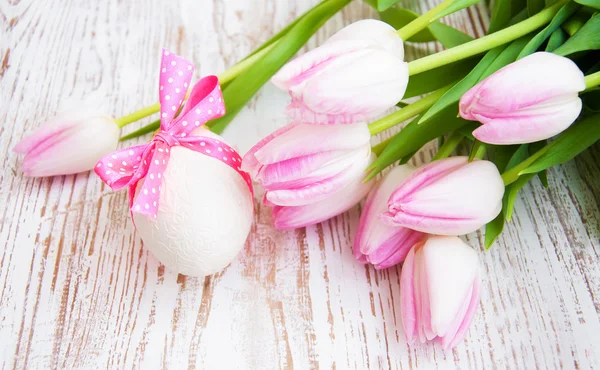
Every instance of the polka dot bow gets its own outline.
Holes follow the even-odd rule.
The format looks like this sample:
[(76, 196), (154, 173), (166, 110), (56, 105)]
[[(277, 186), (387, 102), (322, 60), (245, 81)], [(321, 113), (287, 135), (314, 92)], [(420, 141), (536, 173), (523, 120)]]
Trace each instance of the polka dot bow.
[[(115, 191), (125, 187), (129, 188), (130, 211), (156, 217), (164, 175), (170, 156), (170, 149), (174, 146), (182, 146), (219, 160), (237, 171), (246, 182), (252, 193), (252, 186), (249, 174), (241, 170), (241, 158), (237, 152), (221, 141), (212, 138), (189, 135), (208, 121), (225, 115), (225, 108), (217, 76), (208, 76), (198, 81), (191, 91), (188, 99), (176, 118), (177, 113), (182, 104), (194, 71), (193, 65), (187, 60), (163, 49), (160, 78), (161, 128), (150, 143), (134, 146), (117, 151), (102, 158), (95, 167), (96, 174)], [(138, 182), (145, 179), (136, 198), (135, 194)]]

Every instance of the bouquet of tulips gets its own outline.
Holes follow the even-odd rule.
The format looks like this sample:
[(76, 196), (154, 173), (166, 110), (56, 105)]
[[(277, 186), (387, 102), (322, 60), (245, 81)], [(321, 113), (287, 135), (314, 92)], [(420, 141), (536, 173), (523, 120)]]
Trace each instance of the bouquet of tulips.
[[(408, 341), (436, 340), (449, 349), (464, 339), (479, 302), (481, 272), (476, 251), (458, 237), (485, 227), (485, 246), (489, 249), (511, 216), (519, 189), (536, 177), (547, 185), (547, 169), (572, 159), (600, 139), (599, 89), (600, 81), (600, 0), (496, 1), (491, 5), (491, 20), (488, 34), (476, 40), (438, 20), (479, 1), (475, 0), (446, 0), (421, 16), (398, 6), (398, 0), (366, 0), (379, 11), (381, 20), (363, 19), (340, 30), (322, 45), (289, 61), (310, 36), (351, 0), (324, 0), (219, 77), (206, 77), (190, 87), (194, 67), (184, 58), (163, 50), (160, 79), (160, 102), (117, 120), (72, 112), (24, 139), (15, 150), (25, 154), (24, 173), (33, 177), (73, 173), (93, 169), (112, 189), (129, 188), (132, 216), (145, 245), (166, 265), (186, 275), (212, 274), (226, 266), (243, 246), (252, 222), (253, 180), (264, 189), (264, 203), (272, 208), (275, 228), (293, 229), (315, 224), (341, 214), (366, 198), (352, 248), (357, 261), (381, 269), (401, 263), (401, 305), (404, 330)], [(256, 144), (242, 157), (218, 135), (268, 79), (279, 88), (289, 92), (288, 123)], [(160, 111), (160, 119), (120, 139), (126, 140), (155, 131), (152, 142), (116, 151), (119, 128)], [(404, 43), (438, 41), (447, 49), (407, 63), (404, 59)], [(406, 164), (424, 145), (437, 138), (438, 150), (432, 161), (417, 168)], [(396, 135), (371, 147), (372, 136), (410, 120)], [(84, 148), (77, 143), (91, 137)], [(407, 104), (402, 100), (424, 96)], [(397, 106), (393, 114), (381, 116)]]

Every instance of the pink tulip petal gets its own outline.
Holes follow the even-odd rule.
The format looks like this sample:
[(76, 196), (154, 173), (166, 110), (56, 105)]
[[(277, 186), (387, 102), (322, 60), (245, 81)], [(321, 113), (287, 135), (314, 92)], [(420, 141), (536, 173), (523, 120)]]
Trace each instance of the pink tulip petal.
[(400, 202), (404, 199), (409, 199), (414, 192), (427, 185), (436, 181), (451, 172), (462, 167), (468, 162), (468, 158), (463, 156), (457, 156), (433, 162), (428, 165), (423, 166), (419, 168), (409, 177), (403, 181), (391, 195), (388, 203), (389, 207), (393, 207), (395, 202)]
[(302, 83), (308, 78), (316, 75), (326, 68), (337, 58), (346, 54), (372, 46), (374, 42), (364, 41), (355, 41), (339, 40), (341, 41), (327, 43), (317, 48), (303, 54), (290, 61), (283, 67), (272, 77), (271, 81), (274, 85), (283, 90), (287, 90)]
[(343, 126), (318, 126), (296, 122), (292, 128), (280, 134), (273, 137), (259, 149), (253, 152), (256, 160), (263, 165), (275, 163), (289, 159), (327, 151), (346, 150), (350, 150), (360, 148), (370, 143), (370, 134), (366, 124), (359, 124)]
[(466, 157), (455, 157), (447, 159), (436, 161), (417, 170), (412, 175), (399, 185), (390, 198), (388, 205), (388, 211), (381, 216), (382, 220), (389, 225), (403, 226), (419, 231), (433, 234), (448, 235), (460, 235), (474, 231), (497, 216), (501, 209), (502, 197), (504, 193), (504, 185), (501, 177), (495, 165), (488, 161), (479, 160), (469, 163)]
[(67, 129), (60, 132), (49, 130), (44, 132), (49, 135), (44, 139), (35, 140), (37, 146), (23, 145), (30, 149), (23, 160), (23, 170), (26, 176), (38, 177), (77, 173), (91, 170), (102, 156), (116, 149), (120, 130), (112, 121), (104, 118), (94, 118), (84, 123), (71, 126)]
[(371, 42), (392, 55), (399, 59), (404, 59), (404, 48), (403, 41), (398, 35), (396, 29), (386, 23), (379, 20), (371, 19), (364, 19), (355, 22), (343, 28), (327, 40), (325, 44), (341, 41), (350, 41), (355, 42), (359, 40)]
[(371, 191), (363, 207), (354, 243), (355, 256), (365, 263), (370, 262), (378, 269), (386, 268), (403, 261), (411, 247), (421, 239), (424, 234), (402, 227), (385, 225), (380, 219), (379, 215), (387, 210), (387, 201), (394, 188), (414, 171), (414, 167), (407, 165), (394, 167)]
[(352, 156), (357, 159), (344, 170), (339, 172), (331, 177), (305, 185), (299, 188), (285, 188), (267, 191), (267, 199), (273, 203), (282, 206), (301, 206), (317, 202), (326, 199), (346, 184), (356, 178), (363, 178), (362, 174), (370, 161), (370, 147), (366, 147), (364, 150), (358, 151)]
[(271, 190), (285, 188), (299, 188), (315, 182), (322, 181), (338, 174), (350, 166), (357, 158), (358, 153), (359, 159), (363, 156), (360, 152), (347, 150), (343, 151), (328, 151), (290, 159), (264, 166), (260, 170), (255, 179), (267, 190)]
[(414, 215), (403, 212), (394, 212), (396, 213), (387, 212), (381, 215), (382, 221), (387, 224), (401, 226), (425, 233), (449, 236), (468, 234), (477, 230), (487, 223), (495, 218), (500, 213), (502, 206), (500, 202), (495, 208), (490, 208), (489, 216), (476, 219), (446, 218), (434, 217), (428, 217), (421, 215)]
[(415, 251), (423, 243), (419, 243), (410, 250), (405, 260), (401, 270), (400, 287), (401, 313), (402, 323), (406, 338), (408, 343), (412, 343), (417, 339), (419, 322), (417, 320), (417, 312), (415, 292), (415, 282), (414, 278), (415, 274)]
[[(307, 81), (301, 92), (293, 92), (294, 99), (287, 112), (294, 118), (301, 119), (305, 122), (316, 123), (351, 123), (364, 121), (384, 112), (402, 99), (408, 82), (408, 70), (407, 63), (382, 50), (365, 49), (357, 52), (347, 54), (332, 63), (326, 73), (322, 73), (318, 78), (312, 78)], [(314, 119), (306, 121), (312, 114)], [(371, 68), (375, 64), (379, 68)]]
[(421, 233), (413, 230), (401, 227), (397, 227), (397, 232), (391, 235), (387, 240), (380, 244), (378, 249), (366, 256), (369, 263), (373, 264), (376, 269), (384, 269), (395, 265), (403, 261), (406, 257), (411, 247), (425, 238), (426, 234)]
[(464, 340), (470, 327), (472, 321), (480, 301), (480, 281), (479, 276), (475, 281), (473, 287), (469, 304), (463, 320), (462, 321), (456, 333), (451, 341), (447, 344), (443, 343), (445, 349), (455, 347), (459, 343)]
[(579, 92), (585, 89), (583, 74), (574, 62), (567, 58), (550, 53), (539, 52), (530, 55), (501, 69), (484, 80), (474, 87), (476, 93), (468, 96), (461, 104), (461, 111), (486, 112), (490, 115), (511, 112), (538, 105), (552, 99), (570, 94), (574, 96)]
[(472, 116), (485, 124), (473, 131), (473, 136), (482, 142), (499, 145), (506, 145), (528, 143), (539, 141), (554, 136), (567, 128), (576, 120), (580, 113), (582, 108), (582, 103), (580, 98), (576, 97), (562, 103), (541, 108), (542, 109), (519, 111), (514, 116), (498, 117), (490, 119), (482, 116), (477, 113)]
[[(325, 200), (304, 206), (277, 206), (273, 208), (274, 224), (277, 229), (293, 229), (316, 224), (338, 215), (353, 207), (365, 197), (373, 185), (373, 180), (363, 184), (362, 175), (342, 188), (337, 192), (332, 194)], [(374, 156), (372, 156), (370, 161), (374, 161)]]
[(261, 163), (256, 159), (255, 154), (256, 152), (264, 147), (272, 141), (276, 137), (284, 133), (293, 129), (300, 122), (293, 122), (279, 129), (267, 136), (261, 140), (250, 149), (244, 156), (242, 162), (242, 169), (247, 172), (251, 174), (252, 177), (255, 177), (257, 172), (260, 169)]

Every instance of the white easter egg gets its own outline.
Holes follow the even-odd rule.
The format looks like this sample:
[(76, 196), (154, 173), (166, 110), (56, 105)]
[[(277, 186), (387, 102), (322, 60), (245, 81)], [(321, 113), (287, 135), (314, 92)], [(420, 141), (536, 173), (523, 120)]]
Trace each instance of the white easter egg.
[[(233, 169), (219, 160), (180, 146), (171, 147), (170, 158), (164, 176), (160, 193), (158, 214), (156, 218), (135, 213), (134, 218), (138, 233), (146, 246), (159, 261), (169, 268), (181, 274), (193, 276), (206, 276), (217, 272), (229, 265), (243, 247), (249, 233), (253, 219), (253, 204), (251, 192), (242, 177)], [(205, 130), (196, 130), (195, 134), (223, 139)]]

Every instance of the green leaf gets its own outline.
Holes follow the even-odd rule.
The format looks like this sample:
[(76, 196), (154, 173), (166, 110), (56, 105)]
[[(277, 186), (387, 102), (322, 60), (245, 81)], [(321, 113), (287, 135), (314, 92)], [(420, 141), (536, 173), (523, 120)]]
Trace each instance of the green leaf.
[[(506, 190), (504, 200), (504, 211), (507, 222), (511, 220), (515, 202), (518, 194), (525, 184), (535, 177), (536, 173), (521, 176), (513, 183), (506, 187)], [(545, 146), (546, 141), (541, 141), (528, 144), (520, 145), (506, 167), (506, 170), (512, 169), (520, 163), (528, 158), (528, 155), (538, 151), (540, 149)], [(547, 183), (547, 179), (545, 175), (545, 171), (542, 171), (537, 174), (543, 182)]]
[[(545, 146), (547, 145), (547, 140), (544, 140), (540, 141), (529, 144), (529, 154), (532, 155), (536, 152), (541, 149)], [(548, 188), (548, 184), (547, 171), (545, 171), (547, 170), (541, 171), (537, 174), (544, 187)]]
[(532, 179), (537, 175), (533, 173), (531, 174), (527, 174), (519, 177), (514, 183), (507, 187), (507, 193), (506, 197), (507, 197), (505, 213), (505, 217), (507, 221), (511, 220), (514, 208), (514, 204), (517, 198), (519, 191)]
[(370, 6), (376, 10), (377, 10), (378, 6), (378, 0), (364, 0), (366, 4), (367, 3)]
[(377, 0), (377, 10), (381, 12), (381, 11), (385, 11), (387, 9), (400, 2), (402, 0)]
[(486, 250), (490, 249), (494, 242), (499, 237), (503, 230), (505, 222), (505, 218), (502, 210), (499, 215), (493, 220), (486, 225), (485, 234), (485, 239), (484, 243)]
[(518, 146), (517, 150), (515, 151), (506, 165), (506, 166), (503, 172), (507, 171), (513, 168), (520, 163), (525, 160), (528, 156), (529, 149), (528, 144), (523, 144)]
[(553, 166), (565, 163), (573, 158), (592, 145), (600, 139), (600, 114), (596, 114), (588, 117), (574, 124), (561, 134), (551, 143), (543, 148), (538, 153), (543, 150), (543, 154), (527, 167), (518, 174), (521, 175), (540, 172)]
[(528, 36), (513, 41), (509, 46), (503, 45), (495, 48), (486, 53), (486, 54), (473, 70), (440, 98), (424, 115), (420, 122), (422, 124), (436, 115), (442, 110), (447, 107), (458, 102), (463, 94), (479, 82), (501, 68), (513, 62), (528, 40)]
[[(445, 48), (450, 48), (472, 40), (472, 37), (452, 27), (439, 22), (433, 22), (428, 27), (411, 37), (406, 41), (415, 42), (426, 42), (439, 41)], [(380, 19), (395, 28), (400, 29), (418, 17), (418, 14), (406, 9), (400, 8), (391, 8), (383, 12), (380, 12)]]
[(325, 22), (342, 8), (350, 2), (350, 0), (330, 0), (321, 3), (303, 16), (280, 40), (265, 56), (234, 79), (223, 91), (223, 96), (228, 114), (218, 119), (208, 122), (207, 126), (211, 128), (215, 127), (219, 130), (223, 129), (241, 110), (262, 86), (292, 57)]
[(396, 4), (400, 2), (402, 0), (364, 0), (366, 3), (376, 10), (380, 12), (384, 11)]
[(429, 25), (429, 31), (433, 34), (434, 38), (440, 42), (445, 48), (451, 48), (465, 43), (473, 40), (473, 37), (443, 23), (436, 21)]
[(528, 15), (531, 16), (535, 15), (537, 13), (542, 10), (545, 6), (545, 0), (527, 0), (527, 7)]
[(553, 52), (559, 55), (566, 56), (578, 52), (588, 50), (595, 50), (600, 49), (600, 39), (599, 35), (600, 31), (600, 14), (597, 14), (589, 20), (570, 38), (566, 42), (556, 49)]
[(462, 78), (468, 74), (478, 62), (479, 58), (472, 58), (463, 60), (414, 75), (410, 77), (404, 99), (424, 94), (438, 89)]
[(525, 17), (526, 15), (526, 0), (497, 0), (493, 2), (494, 6), (491, 12), (492, 16), (490, 21), (490, 25), (488, 30), (488, 34), (495, 32), (509, 25), (512, 18), (516, 16), (523, 10), (525, 10)]
[(373, 178), (380, 172), (388, 166), (395, 162), (400, 160), (418, 150), (428, 142), (435, 139), (440, 136), (469, 124), (474, 124), (457, 116), (458, 110), (457, 104), (446, 108), (443, 112), (432, 119), (422, 124), (417, 123), (420, 117), (414, 119), (397, 134), (393, 138), (381, 154), (369, 168), (370, 172), (367, 179)]
[(591, 7), (596, 9), (600, 9), (600, 0), (576, 0), (574, 1), (582, 5)]
[(438, 20), (444, 17), (460, 10), (466, 8), (479, 2), (481, 0), (455, 0), (455, 1), (450, 4), (452, 5), (450, 5), (436, 15), (432, 20), (433, 21)]
[(548, 41), (545, 51), (549, 52), (553, 52), (553, 51), (564, 43), (569, 37), (567, 33), (565, 32), (560, 28), (553, 32)]
[(560, 29), (561, 24), (564, 22), (580, 8), (580, 5), (573, 2), (569, 2), (562, 7), (557, 13), (549, 24), (531, 39), (523, 49), (517, 58), (517, 60), (534, 52), (550, 37), (553, 32)]
[[(380, 19), (396, 29), (400, 29), (415, 19), (420, 15), (407, 9), (401, 8), (391, 8), (387, 10), (379, 13)], [(422, 30), (416, 34), (411, 37), (406, 41), (417, 42), (429, 42), (436, 41), (435, 37), (432, 33), (429, 27)]]
[(521, 145), (491, 145), (489, 149), (488, 156), (491, 161), (496, 165), (498, 169), (501, 173), (505, 171), (508, 164), (510, 160)]
[(542, 171), (537, 174), (539, 179), (544, 187), (547, 188), (549, 187), (548, 179), (547, 170), (543, 170), (545, 171)]

